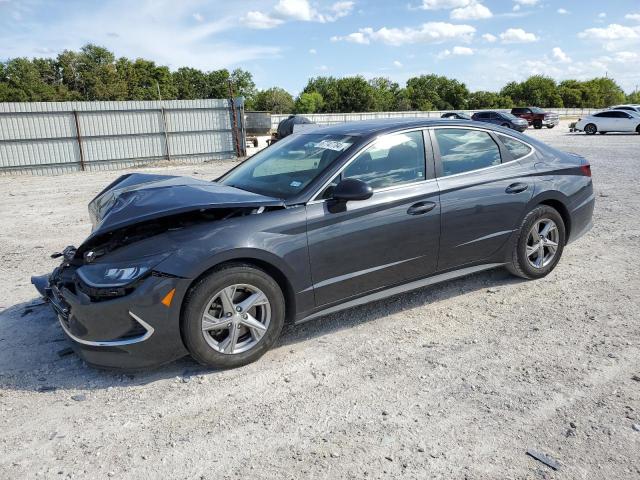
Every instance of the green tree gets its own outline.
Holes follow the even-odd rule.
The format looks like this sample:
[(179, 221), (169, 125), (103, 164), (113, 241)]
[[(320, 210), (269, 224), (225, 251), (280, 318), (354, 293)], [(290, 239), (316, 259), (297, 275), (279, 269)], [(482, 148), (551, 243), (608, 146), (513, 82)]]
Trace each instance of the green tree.
[(511, 97), (501, 95), (497, 93), (486, 91), (478, 91), (470, 93), (468, 100), (468, 109), (474, 110), (483, 109), (506, 109), (514, 107)]
[(292, 96), (284, 89), (277, 87), (273, 87), (268, 89), (260, 91), (256, 93), (251, 104), (253, 109), (260, 111), (267, 111), (280, 114), (293, 112), (294, 108), (294, 101)]
[(339, 112), (340, 102), (337, 86), (337, 79), (333, 77), (315, 77), (308, 80), (307, 84), (301, 93), (308, 93), (317, 92), (323, 97), (323, 103), (320, 112)]
[(188, 67), (183, 67), (172, 73), (173, 83), (177, 92), (177, 98), (182, 99), (198, 99), (207, 98), (208, 92), (208, 84), (207, 75), (200, 70)]
[(303, 93), (296, 99), (294, 109), (295, 113), (306, 113), (310, 114), (319, 112), (323, 108), (324, 102), (321, 94), (316, 91), (308, 93)]
[(434, 109), (439, 110), (462, 109), (466, 109), (469, 92), (465, 84), (453, 79), (432, 74), (413, 77), (408, 80), (406, 90), (411, 103), (411, 108), (419, 110), (430, 110)]
[(640, 104), (640, 93), (639, 91), (635, 91), (628, 95), (627, 94), (626, 102), (632, 104)]
[(374, 111), (395, 111), (400, 109), (399, 107), (403, 106), (402, 101), (404, 99), (403, 92), (398, 83), (392, 81), (384, 77), (377, 77), (369, 80), (369, 84), (373, 89), (374, 99)]
[(174, 84), (172, 75), (168, 68), (164, 66), (158, 66), (152, 61), (137, 59), (134, 63), (125, 58), (121, 58), (116, 62), (116, 67), (119, 77), (126, 83), (127, 99), (132, 100), (158, 100), (159, 96), (164, 100), (177, 98), (177, 89)]
[(339, 100), (337, 112), (367, 112), (375, 110), (375, 99), (374, 90), (368, 82), (361, 76), (345, 77), (337, 80), (336, 85)]
[(562, 98), (559, 93), (557, 84), (554, 79), (540, 75), (535, 75), (520, 83), (514, 82), (508, 83), (500, 92), (501, 95), (511, 97), (515, 105), (520, 106), (563, 107)]

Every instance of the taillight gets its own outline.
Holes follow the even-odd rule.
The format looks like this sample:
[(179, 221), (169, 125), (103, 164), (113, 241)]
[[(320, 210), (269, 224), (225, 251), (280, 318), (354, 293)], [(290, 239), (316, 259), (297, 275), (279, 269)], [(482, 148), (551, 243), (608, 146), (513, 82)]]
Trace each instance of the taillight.
[(590, 164), (585, 164), (587, 165), (581, 165), (580, 168), (581, 171), (584, 176), (591, 177), (591, 169)]

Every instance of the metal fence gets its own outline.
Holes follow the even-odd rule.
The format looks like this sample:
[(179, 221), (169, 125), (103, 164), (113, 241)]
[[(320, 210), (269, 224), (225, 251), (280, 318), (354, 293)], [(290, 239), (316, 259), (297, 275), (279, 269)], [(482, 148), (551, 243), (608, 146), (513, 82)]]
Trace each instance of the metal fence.
[[(453, 110), (445, 111), (416, 111), (394, 112), (375, 112), (353, 113), (332, 113), (310, 114), (303, 115), (319, 125), (328, 125), (347, 122), (383, 118), (419, 118), (423, 117), (432, 118), (440, 118), (443, 113)], [(558, 109), (552, 108), (548, 110), (559, 114), (562, 117), (568, 117), (586, 115), (602, 109), (586, 108), (583, 109), (579, 108)], [(280, 121), (287, 118), (290, 114), (271, 114), (271, 126), (272, 130), (276, 130)], [(471, 115), (480, 110), (455, 110)], [(510, 109), (495, 109), (499, 111), (510, 112)]]
[(83, 170), (105, 170), (136, 166), (163, 160), (183, 162), (199, 162), (233, 157), (244, 151), (244, 126), (242, 101), (236, 101), (235, 123), (230, 101), (225, 99), (193, 100), (108, 102), (54, 102), (32, 103), (0, 103), (0, 174), (28, 173), (35, 174), (55, 174)]

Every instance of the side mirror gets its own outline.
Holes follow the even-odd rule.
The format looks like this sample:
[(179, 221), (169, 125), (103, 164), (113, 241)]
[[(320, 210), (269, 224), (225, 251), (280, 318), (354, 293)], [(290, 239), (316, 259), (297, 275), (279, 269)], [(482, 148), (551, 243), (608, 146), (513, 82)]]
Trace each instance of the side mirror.
[(373, 194), (373, 188), (361, 180), (352, 178), (348, 178), (341, 181), (335, 187), (333, 191), (332, 198), (333, 200), (345, 202), (350, 201), (365, 200), (370, 198)]

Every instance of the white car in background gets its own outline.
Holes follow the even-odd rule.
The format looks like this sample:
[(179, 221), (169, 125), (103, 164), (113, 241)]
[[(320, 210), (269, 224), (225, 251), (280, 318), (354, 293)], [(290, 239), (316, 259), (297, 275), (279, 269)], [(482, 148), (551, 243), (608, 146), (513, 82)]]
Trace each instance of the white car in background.
[(606, 110), (608, 111), (599, 112), (579, 119), (575, 126), (576, 131), (584, 131), (587, 135), (592, 135), (598, 132), (602, 134), (610, 132), (635, 132), (640, 133), (640, 113), (632, 111), (622, 110)]
[(612, 107), (611, 108), (611, 109), (616, 110), (622, 110), (631, 111), (633, 112), (640, 113), (640, 105), (636, 104), (629, 104), (625, 105), (620, 105)]

